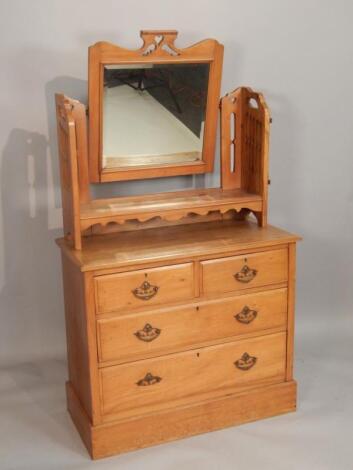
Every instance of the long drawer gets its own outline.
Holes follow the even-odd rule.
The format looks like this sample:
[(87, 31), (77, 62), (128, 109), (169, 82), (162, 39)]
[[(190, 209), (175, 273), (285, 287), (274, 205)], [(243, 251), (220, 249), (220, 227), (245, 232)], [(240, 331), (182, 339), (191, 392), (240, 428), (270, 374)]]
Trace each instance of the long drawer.
[(123, 418), (150, 412), (173, 406), (177, 406), (195, 401), (236, 392), (251, 387), (284, 381), (285, 374), (286, 333), (278, 333), (260, 337), (213, 346), (122, 365), (104, 368), (100, 370), (102, 410), (105, 420)]
[(249, 254), (205, 261), (201, 263), (202, 268), (203, 286), (203, 293), (207, 295), (241, 290), (249, 288), (266, 286), (287, 281), (288, 277), (288, 256), (287, 249), (278, 249), (276, 250)]
[(287, 289), (276, 289), (263, 292), (239, 295), (235, 297), (212, 301), (203, 302), (184, 307), (172, 308), (125, 316), (118, 315), (108, 318), (97, 319), (98, 353), (100, 361), (121, 361), (149, 357), (180, 348), (181, 349), (193, 345), (222, 338), (262, 331), (270, 328), (285, 327), (286, 323), (287, 303)]
[(97, 313), (105, 313), (116, 311), (134, 309), (142, 307), (148, 308), (155, 305), (181, 300), (189, 299), (193, 297), (194, 293), (193, 263), (184, 263), (186, 264), (173, 265), (108, 275), (98, 276), (95, 279), (96, 293), (96, 301)]

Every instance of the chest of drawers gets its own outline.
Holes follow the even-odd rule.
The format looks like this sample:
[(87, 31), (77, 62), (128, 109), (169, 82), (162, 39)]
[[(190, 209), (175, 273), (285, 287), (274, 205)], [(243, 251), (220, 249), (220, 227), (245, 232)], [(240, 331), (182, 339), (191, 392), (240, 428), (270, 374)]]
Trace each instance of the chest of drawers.
[(68, 409), (77, 428), (92, 457), (96, 458), (275, 415), (294, 410), (296, 405), (296, 385), (292, 375), (293, 354), (295, 268), (295, 245), (298, 237), (270, 226), (262, 228), (251, 222), (227, 222), (223, 221), (125, 232), (88, 238), (80, 251), (75, 251), (62, 239), (58, 241), (62, 254), (66, 318), (69, 377), (67, 384)]

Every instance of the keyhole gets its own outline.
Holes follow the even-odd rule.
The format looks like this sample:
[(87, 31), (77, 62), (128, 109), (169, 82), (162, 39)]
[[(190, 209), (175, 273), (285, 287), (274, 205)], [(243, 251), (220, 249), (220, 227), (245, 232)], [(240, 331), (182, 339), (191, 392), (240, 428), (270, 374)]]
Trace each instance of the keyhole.
[(201, 356), (200, 355), (200, 353), (197, 353), (197, 357)]
[(199, 306), (196, 306), (196, 310), (199, 311)]

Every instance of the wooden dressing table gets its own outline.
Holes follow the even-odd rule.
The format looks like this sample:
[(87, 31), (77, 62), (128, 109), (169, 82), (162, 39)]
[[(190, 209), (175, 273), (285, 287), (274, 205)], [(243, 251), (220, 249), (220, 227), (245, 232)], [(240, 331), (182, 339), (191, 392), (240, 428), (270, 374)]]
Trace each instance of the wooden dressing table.
[[(210, 38), (186, 49), (176, 48), (176, 31), (142, 31), (143, 46), (135, 52), (106, 43), (97, 43), (89, 49), (89, 91), (88, 130), (86, 108), (80, 103), (61, 95), (56, 96), (64, 226), (64, 238), (57, 241), (62, 253), (69, 376), (67, 384), (68, 411), (93, 459), (296, 410), (296, 384), (293, 378), (293, 352), (296, 236), (267, 224), (268, 144), (270, 116), (262, 95), (247, 88), (239, 88), (219, 100), (223, 46)], [(213, 167), (219, 103), (221, 119), (221, 188), (94, 200), (90, 198), (89, 184), (210, 172)], [(160, 119), (168, 121), (154, 151)], [(158, 115), (146, 121), (146, 105)]]

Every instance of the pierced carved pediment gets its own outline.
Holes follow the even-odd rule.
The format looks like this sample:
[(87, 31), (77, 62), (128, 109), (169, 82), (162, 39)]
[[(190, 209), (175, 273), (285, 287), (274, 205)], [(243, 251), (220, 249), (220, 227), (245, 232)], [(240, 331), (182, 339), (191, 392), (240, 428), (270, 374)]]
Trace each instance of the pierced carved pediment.
[(177, 36), (177, 31), (141, 31), (141, 38), (143, 39), (144, 43), (141, 49), (141, 53), (143, 56), (154, 55), (166, 55), (176, 56), (180, 55), (180, 51), (175, 47), (174, 42)]

